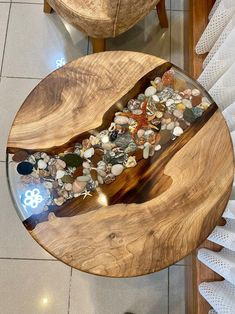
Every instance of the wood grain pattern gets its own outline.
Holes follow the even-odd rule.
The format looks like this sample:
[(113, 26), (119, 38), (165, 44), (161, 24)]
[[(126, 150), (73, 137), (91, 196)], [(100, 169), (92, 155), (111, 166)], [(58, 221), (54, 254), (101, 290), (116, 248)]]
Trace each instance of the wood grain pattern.
[[(95, 274), (114, 277), (123, 277), (143, 275), (160, 270), (178, 261), (198, 247), (212, 230), (223, 211), (229, 198), (233, 177), (233, 152), (229, 132), (221, 114), (213, 103), (202, 117), (171, 145), (164, 147), (162, 153), (147, 160), (139, 159), (138, 165), (133, 169), (124, 171), (113, 184), (101, 187), (92, 198), (87, 198), (82, 202), (76, 200), (69, 203), (54, 213), (44, 213), (45, 217), (34, 217), (32, 221), (25, 222), (35, 240), (53, 255), (64, 262), (80, 270)], [(49, 150), (54, 153), (73, 144), (74, 140), (81, 139), (89, 130), (103, 126), (111, 121), (115, 110), (144, 89), (151, 78), (164, 73), (172, 64), (152, 56), (130, 52), (106, 52), (79, 59), (54, 72), (39, 84), (26, 100), (16, 117), (8, 140), (8, 151), (11, 152), (18, 148), (33, 150), (38, 149)], [(45, 120), (48, 127), (45, 131)]]

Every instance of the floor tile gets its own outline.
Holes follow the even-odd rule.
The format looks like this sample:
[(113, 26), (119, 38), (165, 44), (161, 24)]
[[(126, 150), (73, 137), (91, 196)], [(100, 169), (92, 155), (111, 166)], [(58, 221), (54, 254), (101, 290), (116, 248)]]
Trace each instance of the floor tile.
[(30, 235), (25, 228), (18, 217), (15, 209), (10, 197), (6, 177), (6, 163), (0, 163), (0, 198), (1, 202), (0, 209), (0, 258), (22, 258), (51, 259), (55, 259), (43, 249), (36, 242)]
[(9, 11), (10, 4), (8, 3), (1, 3), (1, 0), (0, 1), (0, 68), (1, 70), (2, 59), (4, 47), (6, 33), (7, 23), (8, 19)]
[(0, 85), (0, 125), (5, 126), (1, 128), (0, 145), (0, 160), (5, 162), (5, 149), (6, 147), (8, 134), (14, 118), (18, 110), (29, 93), (39, 82), (39, 80), (27, 79), (19, 79), (5, 78), (1, 78)]
[[(115, 38), (109, 39), (107, 41), (107, 46), (108, 50), (123, 50), (138, 51), (148, 53), (169, 60), (170, 56), (170, 27), (167, 29), (163, 29), (160, 27), (156, 12), (151, 10), (150, 14), (128, 31)], [(170, 21), (170, 18), (168, 13), (168, 17)]]
[(68, 314), (68, 301), (70, 277), (70, 268), (59, 262), (39, 261), (27, 261), (5, 260), (0, 260), (0, 277), (1, 313), (8, 314)]
[(80, 40), (75, 46), (73, 43), (64, 25), (56, 13), (48, 14), (43, 13), (43, 6), (35, 4), (22, 4), (14, 3), (11, 10), (4, 62), (3, 67), (3, 76), (18, 77), (28, 77), (41, 78), (45, 76), (62, 64), (81, 56), (87, 54), (87, 47), (88, 39), (84, 34), (80, 33)]
[(170, 10), (171, 6), (171, 0), (166, 0), (165, 3), (166, 9), (169, 10)]
[(171, 266), (169, 270), (169, 314), (184, 314), (185, 312), (185, 267), (183, 266)]
[(184, 4), (185, 0), (171, 0), (171, 10), (184, 10)]
[(182, 11), (172, 11), (171, 14), (171, 62), (181, 68), (184, 68), (184, 12)]
[(94, 276), (73, 270), (71, 287), (70, 310), (70, 314), (122, 314), (129, 311), (138, 314), (164, 314), (168, 313), (168, 275), (166, 270), (150, 275), (135, 278), (121, 279), (117, 279)]

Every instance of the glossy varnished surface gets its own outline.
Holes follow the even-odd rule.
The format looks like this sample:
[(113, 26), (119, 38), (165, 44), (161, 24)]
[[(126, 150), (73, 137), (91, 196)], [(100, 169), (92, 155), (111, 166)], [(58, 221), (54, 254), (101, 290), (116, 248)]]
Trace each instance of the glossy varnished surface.
[[(141, 154), (136, 153), (137, 165), (133, 168), (126, 169), (112, 184), (100, 186), (92, 197), (73, 199), (56, 208), (28, 217), (21, 213), (21, 218), (33, 237), (50, 253), (66, 263), (81, 270), (100, 275), (119, 277), (142, 275), (162, 269), (179, 260), (196, 248), (211, 232), (222, 213), (229, 197), (233, 176), (233, 157), (230, 137), (225, 122), (216, 105), (212, 104), (182, 135), (169, 145), (163, 145), (163, 149), (147, 160), (143, 159)], [(161, 75), (171, 67), (170, 63), (152, 56), (130, 52), (107, 52), (86, 57), (75, 61), (56, 71), (41, 82), (26, 100), (15, 118), (8, 140), (8, 155), (22, 149), (32, 152), (42, 150), (50, 154), (57, 154), (73, 147), (74, 143), (87, 137), (89, 131), (95, 129), (102, 130), (110, 124), (116, 111), (148, 86), (150, 80)], [(16, 204), (19, 190), (15, 190), (14, 175), (9, 170), (9, 180)]]

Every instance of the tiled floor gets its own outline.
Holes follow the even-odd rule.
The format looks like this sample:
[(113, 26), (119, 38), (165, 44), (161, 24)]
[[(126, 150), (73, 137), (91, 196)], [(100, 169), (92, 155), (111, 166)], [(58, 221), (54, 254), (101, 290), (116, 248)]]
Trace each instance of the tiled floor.
[[(5, 166), (5, 147), (9, 128), (16, 113), (22, 102), (32, 89), (43, 77), (62, 64), (80, 56), (90, 53), (91, 49), (88, 39), (82, 33), (76, 32), (76, 40), (72, 41), (69, 34), (56, 14), (46, 15), (42, 12), (42, 0), (0, 0), (0, 123), (1, 127), (0, 146), (0, 193), (1, 197), (0, 224), (0, 314), (39, 314), (43, 313), (54, 314), (121, 314), (128, 310), (138, 314), (185, 314), (184, 285), (184, 260), (166, 270), (147, 276), (129, 279), (112, 279), (92, 276), (72, 269), (57, 261), (42, 249), (29, 235), (21, 224), (16, 214), (7, 189)], [(131, 30), (115, 39), (108, 40), (108, 49), (121, 49), (143, 51), (169, 60), (183, 68), (183, 0), (167, 0), (167, 5), (170, 27), (166, 30), (159, 27), (155, 11), (151, 12), (148, 16)]]

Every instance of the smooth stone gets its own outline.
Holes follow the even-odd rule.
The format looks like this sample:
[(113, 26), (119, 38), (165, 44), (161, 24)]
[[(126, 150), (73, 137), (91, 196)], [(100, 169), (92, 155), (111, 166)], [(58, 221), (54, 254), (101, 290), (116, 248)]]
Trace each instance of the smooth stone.
[(57, 180), (63, 178), (65, 174), (65, 171), (63, 170), (57, 170), (56, 174), (56, 178)]
[(89, 176), (78, 176), (76, 179), (77, 181), (82, 182), (87, 182), (92, 178)]
[(81, 165), (83, 161), (83, 159), (79, 156), (76, 154), (67, 154), (65, 155), (61, 158), (64, 161), (68, 167), (77, 167)]
[(183, 114), (183, 116), (184, 120), (190, 123), (193, 123), (195, 121), (196, 117), (194, 115), (193, 111), (188, 108), (186, 108)]
[(28, 175), (32, 173), (33, 169), (33, 164), (29, 162), (22, 162), (18, 164), (17, 167), (17, 172), (22, 175)]
[(43, 160), (41, 159), (39, 160), (37, 165), (39, 169), (46, 169), (47, 167), (47, 163)]
[(117, 164), (113, 165), (111, 169), (111, 173), (116, 176), (120, 175), (123, 171), (124, 170), (124, 166), (120, 164)]
[(115, 141), (116, 137), (117, 139), (118, 132), (115, 130), (114, 130), (110, 133), (109, 138), (109, 139), (111, 142)]
[(178, 126), (174, 128), (173, 133), (174, 136), (181, 136), (179, 135), (183, 134), (183, 129), (180, 127)]
[(159, 111), (157, 111), (155, 115), (156, 115), (156, 118), (161, 119), (163, 116), (163, 112)]
[(52, 189), (53, 187), (53, 186), (52, 182), (48, 181), (45, 181), (43, 184), (44, 187), (48, 189)]
[(74, 179), (69, 175), (64, 175), (61, 179), (63, 183), (73, 183)]
[(85, 161), (85, 162), (82, 163), (83, 168), (88, 169), (90, 169), (91, 168), (90, 163)]
[(147, 137), (154, 134), (154, 131), (152, 130), (146, 130), (144, 134), (146, 137)]
[(192, 96), (199, 96), (201, 94), (199, 90), (197, 89), (193, 89), (192, 92)]
[(71, 191), (73, 186), (72, 185), (71, 183), (66, 183), (64, 186), (65, 190), (67, 191)]
[(159, 151), (161, 149), (161, 145), (156, 145), (155, 147), (155, 151)]
[(88, 183), (87, 181), (86, 189), (89, 191), (94, 191), (96, 188), (96, 182), (92, 180), (91, 179)]
[(144, 93), (146, 97), (149, 97), (153, 95), (157, 92), (157, 89), (155, 87), (151, 86), (149, 86), (145, 91), (145, 93)]
[(166, 106), (169, 107), (175, 104), (175, 101), (172, 99), (168, 99), (166, 102)]
[(202, 99), (202, 98), (199, 94), (199, 96), (193, 96), (191, 102), (192, 100), (192, 104), (194, 108), (195, 107), (197, 106), (201, 103)]
[(142, 101), (144, 101), (146, 97), (143, 93), (142, 93), (138, 95), (137, 100)]
[(166, 129), (169, 130), (173, 130), (175, 126), (175, 123), (174, 122), (170, 122), (167, 126)]
[(140, 115), (144, 112), (140, 109), (134, 109), (136, 110), (132, 110), (132, 113), (138, 115)]
[(102, 177), (98, 175), (97, 178), (99, 183), (102, 184), (104, 183), (104, 181)]
[(61, 167), (62, 169), (66, 168), (66, 164), (65, 161), (62, 160), (62, 159), (58, 159), (57, 158), (56, 163), (55, 165)]
[(176, 105), (177, 110), (184, 111), (186, 107), (183, 103), (180, 103)]
[(93, 147), (91, 148), (90, 148), (84, 152), (84, 158), (88, 158), (87, 159), (92, 157), (93, 156), (95, 152)]
[(90, 175), (90, 169), (88, 169), (84, 168), (83, 170), (83, 174), (86, 175)]
[(108, 135), (104, 135), (101, 139), (102, 143), (104, 144), (109, 142), (109, 136)]
[(148, 159), (149, 157), (150, 148), (150, 144), (149, 143), (145, 143), (143, 151), (143, 157), (144, 159)]
[(160, 78), (162, 77), (156, 77), (154, 80), (155, 83), (158, 84), (160, 83), (162, 79)]
[(125, 163), (125, 167), (128, 168), (135, 167), (137, 163), (136, 158), (135, 156), (129, 156), (127, 162)]
[(102, 144), (102, 148), (105, 150), (111, 150), (112, 149), (112, 145), (109, 141), (108, 143)]
[(145, 130), (141, 129), (139, 129), (137, 133), (137, 135), (139, 138), (143, 137), (144, 133), (145, 135)]
[(160, 100), (158, 96), (156, 95), (152, 95), (152, 101), (156, 103), (160, 102)]
[(160, 133), (161, 138), (160, 139), (159, 144), (162, 145), (163, 145), (167, 143), (171, 140), (171, 131), (167, 130), (161, 130)]
[(13, 155), (12, 160), (16, 162), (20, 162), (26, 160), (28, 158), (29, 154), (27, 152), (23, 150), (20, 150), (18, 151)]
[(192, 111), (194, 115), (196, 118), (201, 117), (204, 111), (203, 109), (198, 107), (194, 107), (193, 109), (192, 107)]
[(129, 124), (129, 118), (124, 116), (118, 115), (117, 115), (114, 120), (115, 123), (121, 125)]
[(106, 176), (106, 172), (101, 169), (100, 170), (98, 167), (97, 172), (101, 177), (105, 177)]
[(182, 102), (187, 108), (191, 109), (192, 108), (192, 104), (190, 100), (186, 99), (183, 99)]
[(86, 185), (87, 182), (83, 181), (79, 181), (75, 180), (73, 183), (72, 188), (73, 192), (76, 193), (80, 193), (85, 189)]
[(173, 111), (173, 115), (178, 118), (181, 119), (183, 117), (183, 113), (179, 110), (177, 109)]
[(154, 155), (155, 151), (155, 147), (151, 145), (149, 151), (149, 156), (152, 157)]

